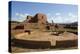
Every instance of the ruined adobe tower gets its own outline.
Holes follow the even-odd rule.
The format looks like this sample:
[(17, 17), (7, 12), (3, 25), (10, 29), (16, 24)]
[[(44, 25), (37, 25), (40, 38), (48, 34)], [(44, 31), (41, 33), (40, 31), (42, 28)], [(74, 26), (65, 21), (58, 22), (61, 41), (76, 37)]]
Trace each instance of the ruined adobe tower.
[(46, 15), (39, 13), (38, 13), (34, 16), (27, 16), (26, 20), (23, 22), (32, 23), (37, 23), (42, 24), (46, 24), (47, 20), (47, 19)]
[(45, 29), (47, 22), (47, 16), (44, 14), (38, 13), (34, 16), (27, 16), (26, 20), (23, 21), (23, 24), (26, 24), (24, 25), (25, 29), (32, 28), (37, 28), (41, 30), (41, 29)]

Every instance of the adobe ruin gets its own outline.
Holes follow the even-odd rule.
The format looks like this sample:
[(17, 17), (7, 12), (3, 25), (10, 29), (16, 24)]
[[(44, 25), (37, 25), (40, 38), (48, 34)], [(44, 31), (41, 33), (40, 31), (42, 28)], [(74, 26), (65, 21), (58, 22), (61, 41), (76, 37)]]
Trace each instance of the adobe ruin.
[(34, 16), (30, 16), (28, 15), (26, 19), (27, 20), (25, 20), (17, 25), (15, 26), (18, 27), (24, 25), (24, 29), (26, 30), (27, 29), (38, 29), (42, 30), (48, 28), (46, 27), (50, 28), (49, 27), (47, 19), (47, 16), (46, 15), (41, 13), (38, 13)]

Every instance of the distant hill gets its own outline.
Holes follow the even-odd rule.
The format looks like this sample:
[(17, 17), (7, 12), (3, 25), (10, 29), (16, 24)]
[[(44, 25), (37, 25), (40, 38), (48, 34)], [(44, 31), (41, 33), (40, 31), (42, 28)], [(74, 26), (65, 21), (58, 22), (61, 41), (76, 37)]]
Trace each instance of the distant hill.
[(75, 23), (72, 23), (69, 25), (78, 26), (78, 22), (73, 22)]
[(19, 23), (21, 22), (15, 21), (9, 21), (9, 23)]
[(54, 23), (62, 26), (65, 28), (77, 29), (78, 27), (78, 22), (74, 22), (70, 23)]
[(74, 23), (65, 24), (65, 28), (70, 28), (77, 29), (78, 25), (78, 22), (72, 22)]

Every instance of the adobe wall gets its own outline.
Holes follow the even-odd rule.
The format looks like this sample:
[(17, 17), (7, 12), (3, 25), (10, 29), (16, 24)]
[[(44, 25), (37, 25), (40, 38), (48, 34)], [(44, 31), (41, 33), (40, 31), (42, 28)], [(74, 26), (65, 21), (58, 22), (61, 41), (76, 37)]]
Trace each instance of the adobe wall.
[(38, 29), (42, 30), (46, 28), (47, 18), (47, 16), (43, 14), (39, 13), (36, 14), (36, 15), (32, 17), (33, 16), (27, 16), (27, 19), (25, 21), (29, 21), (26, 23), (27, 22), (23, 23), (26, 25), (23, 26), (27, 29), (28, 28), (34, 29), (32, 28), (40, 28)]
[(50, 48), (51, 44), (50, 41), (39, 41), (27, 40), (15, 39), (12, 41), (16, 44), (13, 45), (20, 46), (30, 48)]
[(72, 46), (78, 46), (78, 40), (77, 39), (75, 40), (68, 40), (60, 41), (56, 41), (56, 47), (65, 47), (63, 48), (68, 47), (72, 47), (70, 46), (74, 47)]

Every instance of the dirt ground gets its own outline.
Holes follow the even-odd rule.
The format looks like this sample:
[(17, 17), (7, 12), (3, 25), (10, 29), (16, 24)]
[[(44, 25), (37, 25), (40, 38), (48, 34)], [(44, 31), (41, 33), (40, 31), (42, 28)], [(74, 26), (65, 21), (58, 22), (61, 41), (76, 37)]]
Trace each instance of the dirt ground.
[[(52, 46), (55, 46), (56, 44), (56, 40), (60, 41), (69, 40), (74, 40), (78, 39), (78, 36), (75, 34), (67, 32), (64, 32), (58, 35), (58, 36), (52, 34), (55, 32), (48, 32), (36, 31), (32, 31), (31, 34), (26, 33), (28, 32), (18, 34), (14, 36), (16, 39), (29, 40), (42, 41), (50, 41)], [(11, 46), (12, 53), (13, 52), (31, 52), (42, 51), (46, 51), (60, 49), (74, 49), (78, 47), (76, 45), (76, 47), (62, 48), (52, 48), (40, 49), (36, 49), (24, 48), (15, 46)]]
[(33, 33), (32, 31), (30, 35), (27, 33), (23, 33), (15, 35), (15, 38), (20, 39), (26, 40), (30, 40), (43, 41), (50, 41), (51, 43), (51, 45), (56, 45), (55, 41), (58, 40), (59, 41), (70, 40), (74, 40), (78, 39), (78, 36), (75, 34), (67, 32), (62, 33), (57, 36), (52, 34), (55, 32), (47, 32), (37, 31), (33, 31)]

